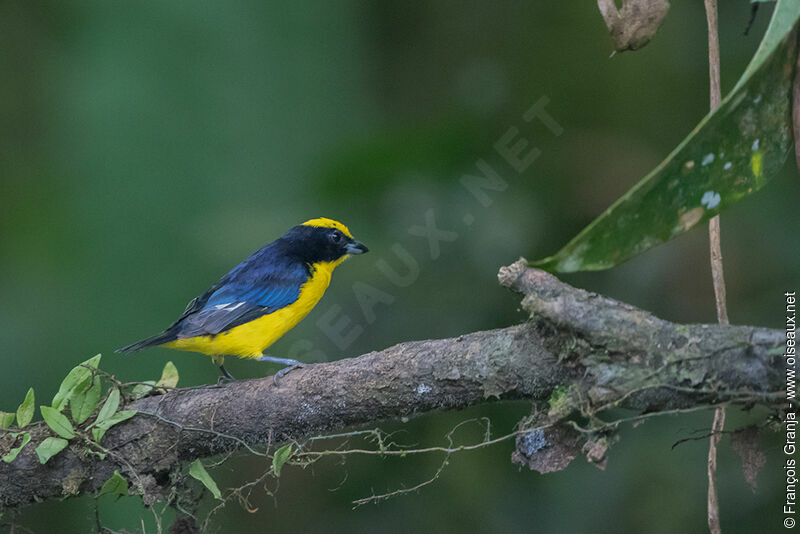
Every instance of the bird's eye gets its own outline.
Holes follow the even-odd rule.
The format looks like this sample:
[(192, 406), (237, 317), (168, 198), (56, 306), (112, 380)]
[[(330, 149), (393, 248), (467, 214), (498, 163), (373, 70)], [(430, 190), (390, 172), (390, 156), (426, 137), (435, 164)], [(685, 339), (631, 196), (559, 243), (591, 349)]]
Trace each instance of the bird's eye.
[(335, 232), (331, 232), (330, 237), (331, 241), (334, 243), (338, 244), (342, 239), (342, 234), (337, 231), (333, 231)]

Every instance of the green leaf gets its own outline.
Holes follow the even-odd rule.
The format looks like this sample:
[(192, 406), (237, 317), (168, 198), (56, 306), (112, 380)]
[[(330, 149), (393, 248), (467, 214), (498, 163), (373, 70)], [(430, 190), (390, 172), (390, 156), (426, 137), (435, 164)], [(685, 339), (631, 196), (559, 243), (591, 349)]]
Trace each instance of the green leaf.
[(55, 408), (47, 406), (41, 406), (40, 409), (43, 417), (47, 425), (58, 435), (67, 439), (71, 439), (75, 437), (74, 430), (72, 425), (65, 415)]
[(102, 386), (100, 378), (96, 376), (92, 381), (88, 383), (84, 389), (75, 389), (70, 398), (70, 408), (73, 421), (78, 424), (81, 424), (87, 420), (98, 406), (102, 390)]
[(97, 425), (92, 429), (92, 433), (95, 440), (99, 442), (102, 438), (108, 429), (115, 425), (128, 419), (136, 415), (137, 411), (135, 410), (121, 410), (108, 418), (101, 421), (97, 421), (92, 425)]
[(138, 384), (133, 387), (131, 391), (134, 400), (137, 400), (148, 395), (149, 393), (153, 391), (156, 381), (145, 381), (144, 383)]
[(110, 393), (108, 397), (99, 412), (95, 422), (92, 426), (99, 424), (113, 416), (116, 412), (120, 403), (120, 392), (118, 388), (114, 388)]
[(176, 387), (178, 383), (179, 379), (178, 371), (172, 361), (168, 361), (163, 369), (161, 379), (157, 382), (156, 386)]
[(288, 444), (277, 449), (273, 455), (272, 464), (274, 473), (276, 477), (279, 477), (283, 466), (288, 460), (291, 456), (292, 452), (292, 444)]
[(100, 354), (97, 355), (87, 360), (70, 371), (60, 385), (59, 390), (54, 397), (51, 405), (59, 411), (63, 410), (75, 389), (82, 389), (89, 380), (92, 375), (92, 370), (84, 366), (88, 366), (96, 369), (101, 358)]
[(221, 499), (221, 493), (215, 481), (211, 477), (200, 460), (196, 460), (191, 463), (189, 473), (192, 477), (200, 481), (212, 494), (217, 499)]
[(104, 460), (106, 457), (106, 453), (104, 453), (97, 451), (89, 449), (85, 449), (83, 452), (90, 456), (95, 456), (99, 458), (100, 460)]
[(148, 395), (149, 393), (153, 391), (156, 381), (147, 381), (136, 385), (132, 388), (131, 393), (134, 400), (137, 400)]
[(664, 161), (554, 255), (531, 264), (546, 270), (564, 272), (608, 269), (681, 234), (732, 206), (741, 199), (761, 189), (781, 168), (792, 147), (791, 93), (797, 50), (796, 33), (792, 31), (800, 17), (800, 2), (796, 0), (780, 0), (774, 10), (771, 23), (756, 53), (732, 92), (726, 96), (718, 110), (703, 119), (699, 124)]
[(68, 441), (65, 439), (53, 437), (48, 437), (35, 449), (41, 465), (44, 464), (51, 458), (57, 454), (68, 445)]
[(134, 416), (137, 414), (137, 410), (120, 410), (113, 415), (109, 418), (102, 421), (98, 426), (102, 426), (106, 428), (109, 428)]
[[(2, 458), (3, 462), (10, 463), (16, 458), (23, 448), (30, 440), (32, 436), (27, 432), (25, 432), (21, 434), (22, 436), (22, 443), (17, 447), (12, 449), (6, 454)], [(20, 434), (11, 434), (14, 436), (18, 436)]]
[(105, 495), (109, 495), (116, 496), (117, 498), (128, 495), (128, 491), (129, 485), (127, 480), (120, 474), (118, 470), (115, 470), (113, 475), (104, 483), (99, 492), (98, 497)]
[(16, 413), (17, 425), (22, 428), (29, 424), (33, 416), (35, 408), (35, 397), (33, 388), (29, 388), (29, 389), (23, 402), (18, 408)]
[(0, 411), (0, 429), (6, 429), (10, 427), (13, 423), (15, 418), (15, 414), (7, 412)]

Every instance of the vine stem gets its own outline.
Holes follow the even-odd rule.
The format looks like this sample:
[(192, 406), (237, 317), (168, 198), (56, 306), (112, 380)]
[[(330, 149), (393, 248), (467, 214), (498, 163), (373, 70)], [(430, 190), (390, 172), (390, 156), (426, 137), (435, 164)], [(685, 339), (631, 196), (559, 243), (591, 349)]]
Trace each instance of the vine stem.
[[(725, 406), (719, 406), (715, 410), (709, 442), (707, 469), (708, 482), (707, 505), (707, 516), (709, 531), (713, 534), (721, 534), (718, 494), (716, 484), (717, 450), (725, 423)], [(721, 105), (720, 60), (717, 0), (704, 0), (708, 30), (709, 79), (710, 103), (710, 111), (714, 111)], [(725, 325), (729, 324), (721, 247), (719, 214), (709, 220), (709, 235), (710, 259), (718, 322)]]

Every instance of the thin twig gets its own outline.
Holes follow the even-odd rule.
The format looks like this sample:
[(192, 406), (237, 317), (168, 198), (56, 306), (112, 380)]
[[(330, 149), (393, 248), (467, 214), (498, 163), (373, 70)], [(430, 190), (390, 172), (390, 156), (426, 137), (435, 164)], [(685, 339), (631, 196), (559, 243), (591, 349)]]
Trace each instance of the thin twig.
[(210, 429), (197, 427), (187, 427), (175, 421), (170, 420), (158, 414), (139, 410), (137, 414), (148, 416), (158, 419), (160, 421), (173, 426), (183, 431), (207, 433), (235, 442), (247, 450), (252, 454), (258, 456), (268, 456), (268, 454), (256, 450), (243, 440), (235, 436), (215, 431)]
[[(715, 111), (721, 104), (720, 57), (717, 14), (717, 0), (705, 0), (708, 30), (709, 78), (710, 104), (711, 112)], [(719, 215), (712, 218), (709, 222), (710, 254), (711, 266), (718, 321), (721, 324), (729, 324), (726, 300), (726, 294), (720, 238), (720, 230)]]
[[(707, 468), (708, 483), (707, 506), (707, 517), (710, 534), (721, 534), (719, 515), (719, 505), (715, 478), (717, 463), (717, 447), (724, 429), (725, 415), (724, 406), (720, 406), (715, 411), (709, 445)], [(708, 30), (708, 41), (710, 108), (712, 112), (718, 108), (721, 102), (720, 57), (718, 29), (717, 0), (704, 0), (705, 6)], [(715, 215), (709, 222), (710, 259), (718, 322), (722, 324), (729, 324), (726, 300), (726, 293), (721, 246), (719, 215)]]
[(721, 249), (720, 224), (719, 215), (715, 215), (709, 222), (709, 229), (710, 251), (712, 277), (714, 288), (718, 322), (724, 325), (729, 324), (726, 300), (726, 287), (724, 278), (722, 252)]
[(717, 466), (717, 448), (722, 436), (725, 420), (725, 408), (721, 406), (715, 410), (709, 442), (709, 449), (707, 469), (709, 482), (707, 502), (708, 504), (708, 521), (709, 529), (712, 534), (721, 534), (721, 529), (719, 511), (719, 505), (715, 477)]

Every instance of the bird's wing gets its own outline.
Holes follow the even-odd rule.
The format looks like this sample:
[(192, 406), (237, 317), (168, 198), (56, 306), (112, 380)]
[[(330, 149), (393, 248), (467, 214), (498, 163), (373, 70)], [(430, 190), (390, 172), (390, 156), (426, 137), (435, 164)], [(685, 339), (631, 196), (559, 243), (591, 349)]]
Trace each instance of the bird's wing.
[(191, 301), (181, 317), (176, 323), (178, 337), (190, 337), (202, 335), (214, 335), (275, 311), (291, 304), (297, 300), (302, 286), (308, 280), (308, 270), (303, 264), (274, 266), (262, 268), (255, 272), (231, 273), (225, 277), (205, 294)]

